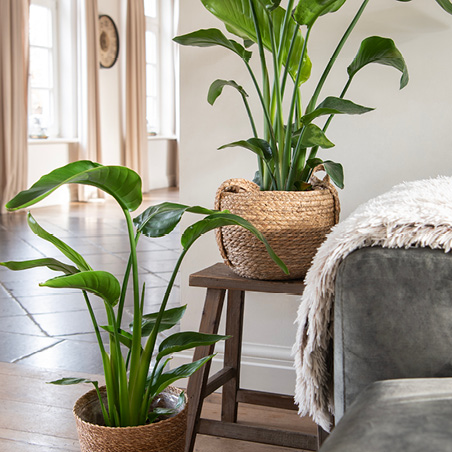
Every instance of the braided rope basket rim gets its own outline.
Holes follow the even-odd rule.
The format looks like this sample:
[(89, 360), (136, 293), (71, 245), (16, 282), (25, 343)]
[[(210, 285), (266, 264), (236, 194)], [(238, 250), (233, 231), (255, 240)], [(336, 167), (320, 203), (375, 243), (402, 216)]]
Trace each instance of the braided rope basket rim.
[[(247, 278), (272, 280), (297, 279), (304, 276), (318, 247), (333, 225), (339, 221), (340, 205), (337, 190), (331, 183), (327, 174), (322, 181), (313, 175), (310, 181), (314, 189), (310, 191), (261, 191), (258, 185), (245, 179), (228, 179), (218, 188), (215, 199), (215, 209), (222, 210), (226, 208), (248, 220), (264, 234), (281, 259), (288, 265), (291, 275), (286, 276), (268, 256), (263, 245), (247, 231), (235, 226), (229, 226), (217, 229), (215, 234), (220, 253), (226, 265), (238, 275)], [(301, 249), (300, 242), (303, 246), (300, 259), (294, 256)], [(313, 172), (324, 170), (323, 166), (318, 166)], [(270, 217), (264, 219), (262, 212)], [(297, 236), (291, 243), (291, 236)], [(278, 227), (284, 232), (277, 232)]]
[[(88, 403), (94, 403), (98, 398), (95, 388), (82, 396), (77, 400), (73, 408), (73, 412), (76, 422), (80, 445), (82, 452), (104, 452), (113, 452), (127, 450), (142, 452), (159, 452), (163, 449), (169, 452), (184, 452), (187, 423), (188, 401), (185, 393), (185, 405), (182, 411), (170, 418), (154, 423), (139, 426), (121, 427), (110, 427), (89, 422), (83, 419), (79, 413)], [(165, 391), (177, 395), (183, 391), (170, 385)], [(103, 397), (106, 393), (106, 389), (103, 385), (100, 390)], [(141, 445), (142, 438), (146, 443)], [(154, 445), (148, 445), (151, 440)]]

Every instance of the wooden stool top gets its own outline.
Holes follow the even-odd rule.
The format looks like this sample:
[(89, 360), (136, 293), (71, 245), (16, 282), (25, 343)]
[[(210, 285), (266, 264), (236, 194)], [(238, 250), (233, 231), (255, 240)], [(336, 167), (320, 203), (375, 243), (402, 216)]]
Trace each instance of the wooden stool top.
[(304, 280), (275, 281), (250, 279), (241, 277), (237, 275), (223, 263), (217, 263), (217, 264), (190, 275), (189, 280), (189, 286), (219, 289), (227, 289), (245, 291), (276, 293), (296, 294), (301, 295), (304, 289)]

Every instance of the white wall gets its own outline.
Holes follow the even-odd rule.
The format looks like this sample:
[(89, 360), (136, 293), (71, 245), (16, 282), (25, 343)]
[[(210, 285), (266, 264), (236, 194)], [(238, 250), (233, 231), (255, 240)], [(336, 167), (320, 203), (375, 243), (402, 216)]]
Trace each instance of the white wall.
[[(449, 44), (452, 40), (452, 17), (447, 14), (432, 0), (404, 3), (391, 0), (373, 0), (343, 53), (323, 95), (338, 95), (346, 80), (345, 69), (353, 58), (362, 39), (373, 34), (393, 38), (407, 61), (411, 79), (409, 85), (402, 91), (398, 90), (400, 73), (391, 68), (373, 65), (366, 68), (357, 76), (347, 98), (378, 110), (360, 117), (337, 117), (331, 125), (328, 136), (337, 146), (331, 150), (319, 155), (344, 164), (346, 188), (340, 192), (343, 219), (361, 203), (383, 192), (401, 181), (432, 177), (441, 174), (450, 175), (452, 166), (452, 137), (448, 132), (452, 118), (452, 53)], [(253, 156), (245, 150), (235, 149), (216, 151), (217, 147), (227, 142), (250, 137), (249, 127), (238, 95), (230, 89), (212, 108), (206, 101), (208, 87), (215, 78), (234, 79), (252, 94), (247, 74), (238, 58), (219, 48), (197, 48), (181, 47), (180, 52), (181, 127), (180, 136), (180, 173), (181, 203), (212, 206), (216, 189), (223, 180), (233, 177), (252, 178), (256, 168)], [(297, 297), (252, 294), (247, 298), (245, 318), (244, 375), (245, 385), (256, 385), (262, 389), (291, 393), (295, 384), (289, 356), (295, 333), (294, 322), (299, 301)], [(182, 299), (189, 307), (182, 328), (198, 328), (205, 291), (188, 287), (188, 274), (221, 260), (211, 234), (195, 246), (187, 258), (182, 273)], [(360, 2), (350, 0), (339, 12), (324, 18), (313, 33), (308, 50), (313, 61), (313, 80), (316, 80)], [(223, 29), (220, 23), (206, 11), (199, 0), (182, 0), (180, 4), (180, 35), (201, 28), (217, 27)], [(309, 94), (315, 85), (309, 82), (305, 88)]]

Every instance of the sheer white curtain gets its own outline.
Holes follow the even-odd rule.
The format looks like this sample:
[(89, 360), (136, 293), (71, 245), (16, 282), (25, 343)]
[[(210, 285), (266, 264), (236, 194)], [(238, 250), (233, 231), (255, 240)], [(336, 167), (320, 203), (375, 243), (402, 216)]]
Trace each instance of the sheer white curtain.
[[(79, 133), (80, 141), (78, 158), (91, 160), (102, 164), (101, 135), (100, 108), (99, 77), (98, 18), (98, 0), (79, 0), (79, 34), (80, 38), (79, 57), (79, 100)], [(86, 201), (91, 198), (98, 198), (101, 194), (94, 187), (80, 186), (78, 192), (78, 201)]]
[(27, 179), (27, 161), (28, 157), (27, 130), (28, 115), (27, 111), (28, 97), (28, 76), (29, 56), (28, 33), (29, 0), (0, 0), (0, 212), (5, 212), (4, 204), (21, 190), (26, 189)]
[(146, 64), (145, 41), (146, 26), (143, 0), (127, 0), (126, 39), (126, 86), (125, 90), (126, 104), (125, 121), (126, 125), (125, 134), (125, 165), (139, 173), (143, 180), (143, 186), (146, 191), (148, 186), (147, 165), (146, 99)]

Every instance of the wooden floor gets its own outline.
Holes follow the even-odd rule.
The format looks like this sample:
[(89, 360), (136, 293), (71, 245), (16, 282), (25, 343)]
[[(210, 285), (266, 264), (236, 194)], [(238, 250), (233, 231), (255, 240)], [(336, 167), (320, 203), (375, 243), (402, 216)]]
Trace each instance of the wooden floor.
[[(67, 452), (80, 451), (72, 408), (77, 398), (90, 389), (90, 385), (80, 385), (61, 387), (45, 383), (61, 377), (61, 372), (50, 371), (14, 364), (0, 362), (0, 452)], [(308, 420), (299, 418), (295, 413), (269, 408), (257, 408), (247, 405), (239, 408), (239, 423), (255, 423), (288, 429), (301, 430), (311, 434), (317, 433), (314, 424)], [(290, 452), (295, 450), (278, 447), (199, 435), (195, 447), (195, 452)], [(203, 417), (215, 419), (219, 416), (220, 399), (218, 394), (214, 394), (205, 400)], [(70, 376), (88, 376), (72, 372)], [(94, 380), (96, 375), (90, 375)]]

